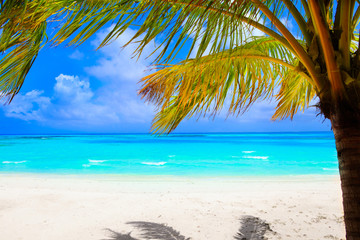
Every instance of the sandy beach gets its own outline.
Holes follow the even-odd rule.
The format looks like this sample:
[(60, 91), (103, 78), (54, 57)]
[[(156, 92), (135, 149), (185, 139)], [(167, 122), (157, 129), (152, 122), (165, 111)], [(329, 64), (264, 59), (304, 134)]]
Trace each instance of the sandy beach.
[[(101, 240), (143, 239), (144, 230), (139, 222), (145, 222), (154, 226), (168, 226), (179, 232), (182, 236), (196, 240), (242, 239), (236, 234), (244, 230), (241, 219), (256, 219), (262, 223), (267, 223), (265, 239), (345, 239), (340, 186), (338, 176), (238, 177), (199, 178), (191, 177), (152, 177), (101, 175), (88, 176), (60, 175), (0, 174), (0, 227), (1, 239), (74, 240)], [(130, 233), (131, 238), (125, 238)]]

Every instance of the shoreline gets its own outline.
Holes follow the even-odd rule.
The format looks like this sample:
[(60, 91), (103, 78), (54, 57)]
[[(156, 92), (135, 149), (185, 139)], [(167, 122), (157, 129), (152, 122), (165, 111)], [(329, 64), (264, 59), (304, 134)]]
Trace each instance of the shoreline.
[(241, 226), (240, 219), (244, 216), (252, 216), (260, 219), (267, 223), (272, 231), (268, 233), (268, 239), (345, 239), (339, 176), (333, 175), (317, 175), (257, 177), (220, 177), (212, 178), (155, 176), (147, 177), (110, 175), (86, 175), (0, 174), (0, 231), (5, 239), (25, 239), (29, 236), (35, 239), (99, 240), (104, 239), (115, 240), (107, 229), (123, 234), (131, 232), (131, 236), (138, 239), (139, 230), (126, 223), (133, 221), (142, 221), (167, 225), (193, 240), (232, 240)]
[(0, 172), (0, 179), (2, 176), (15, 177), (39, 177), (58, 178), (67, 177), (84, 179), (89, 178), (100, 179), (104, 178), (124, 180), (128, 179), (130, 180), (145, 179), (143, 180), (162, 179), (166, 180), (175, 179), (195, 179), (199, 180), (206, 179), (228, 179), (259, 180), (264, 179), (271, 180), (288, 180), (293, 179), (297, 180), (316, 179), (321, 179), (340, 178), (339, 173), (333, 174), (300, 174), (278, 175), (212, 175), (185, 175), (155, 174), (130, 174), (98, 173), (58, 173), (36, 172)]

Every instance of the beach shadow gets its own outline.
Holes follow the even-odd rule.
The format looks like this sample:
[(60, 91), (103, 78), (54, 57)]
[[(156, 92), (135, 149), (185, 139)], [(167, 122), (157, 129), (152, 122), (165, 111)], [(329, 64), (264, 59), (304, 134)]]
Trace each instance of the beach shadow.
[(110, 229), (106, 229), (111, 233), (110, 239), (105, 239), (108, 240), (139, 240), (145, 239), (168, 240), (190, 240), (190, 238), (187, 238), (171, 227), (164, 224), (155, 223), (151, 222), (137, 221), (135, 222), (130, 222), (126, 223), (132, 225), (136, 228), (135, 229), (139, 230), (139, 235), (140, 239), (139, 238), (135, 238), (131, 236), (131, 232), (127, 234), (124, 234), (116, 232)]
[(140, 240), (135, 238), (134, 238), (130, 236), (131, 232), (130, 232), (127, 234), (122, 234), (114, 231), (110, 229), (106, 229), (110, 234), (109, 239), (102, 239), (105, 240)]
[[(171, 227), (165, 224), (161, 224), (157, 223), (141, 221), (136, 221), (126, 223), (133, 226), (138, 234), (134, 234), (131, 236), (132, 232), (125, 234), (120, 233), (114, 231), (110, 229), (106, 229), (110, 234), (110, 238), (102, 240), (141, 240), (145, 239), (168, 240), (189, 240), (192, 238), (187, 238)], [(241, 226), (239, 230), (235, 236), (234, 235), (234, 240), (261, 240), (268, 239), (264, 236), (267, 234), (271, 234), (276, 235), (276, 233), (270, 229), (269, 224), (259, 218), (252, 216), (243, 216), (240, 220)]]
[(235, 237), (235, 240), (262, 240), (266, 239), (265, 234), (269, 233), (275, 235), (277, 234), (270, 228), (269, 224), (259, 218), (252, 216), (243, 216), (240, 220), (241, 226), (238, 232)]

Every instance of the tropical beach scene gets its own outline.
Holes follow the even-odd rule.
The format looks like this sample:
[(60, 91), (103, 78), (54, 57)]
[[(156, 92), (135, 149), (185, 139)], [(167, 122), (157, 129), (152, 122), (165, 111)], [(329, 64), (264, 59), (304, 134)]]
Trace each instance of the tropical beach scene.
[(360, 41), (359, 35), (360, 2), (356, 0), (301, 0), (297, 1), (283, 0), (151, 0), (1, 0), (0, 5), (0, 122), (0, 239), (75, 240), (287, 240), (307, 239), (358, 240), (360, 236)]

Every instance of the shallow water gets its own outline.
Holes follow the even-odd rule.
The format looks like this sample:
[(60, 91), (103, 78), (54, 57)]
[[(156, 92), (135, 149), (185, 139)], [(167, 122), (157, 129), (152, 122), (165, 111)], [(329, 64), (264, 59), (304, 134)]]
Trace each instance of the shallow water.
[(334, 138), (331, 132), (307, 132), (305, 133), (258, 133), (228, 134), (175, 134), (164, 136), (157, 136), (145, 134), (53, 136), (14, 135), (10, 136), (0, 136), (0, 172), (15, 172), (73, 174), (114, 174), (200, 176), (273, 175), (296, 175), (319, 174), (338, 175), (338, 169)]

